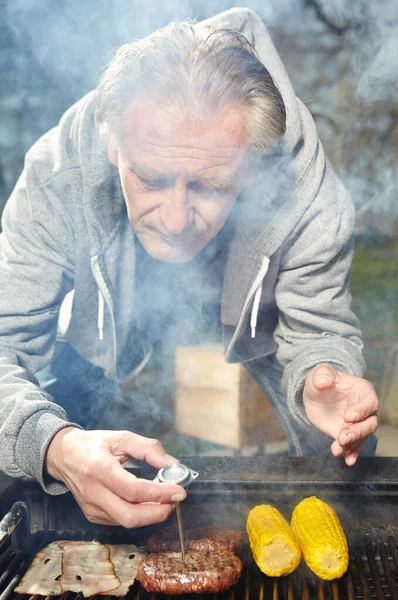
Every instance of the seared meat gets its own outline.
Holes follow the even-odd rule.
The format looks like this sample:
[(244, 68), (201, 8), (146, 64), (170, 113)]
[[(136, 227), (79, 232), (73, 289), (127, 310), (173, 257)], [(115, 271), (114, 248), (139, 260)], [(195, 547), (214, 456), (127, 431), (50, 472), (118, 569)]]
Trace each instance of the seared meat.
[(123, 597), (127, 595), (129, 589), (133, 584), (135, 580), (138, 567), (142, 559), (147, 554), (142, 552), (142, 549), (130, 544), (122, 544), (118, 545), (108, 545), (110, 552), (110, 559), (114, 567), (116, 576), (120, 581), (120, 586), (117, 588), (107, 592), (101, 592), (102, 595), (109, 595)]
[(86, 596), (90, 596), (95, 593), (104, 595), (125, 596), (135, 580), (135, 576), (140, 562), (145, 553), (134, 545), (103, 545), (97, 542), (73, 541), (60, 540), (52, 543), (38, 552), (26, 573), (15, 589), (17, 593), (43, 596), (60, 595), (64, 592), (69, 591), (79, 592)]
[(56, 541), (54, 542), (39, 551), (34, 558), (29, 568), (14, 591), (20, 594), (39, 595), (45, 596), (52, 595), (59, 595), (62, 593), (60, 581), (62, 570), (61, 559), (62, 561), (62, 552)]
[(81, 592), (85, 597), (104, 592), (110, 592), (120, 586), (120, 580), (116, 577), (114, 567), (110, 559), (110, 551), (108, 547), (95, 541), (91, 542), (77, 541), (66, 541), (58, 543), (62, 551), (62, 572), (60, 583), (62, 592), (71, 591), (77, 593)]
[(178, 594), (201, 593), (218, 593), (228, 589), (238, 582), (242, 569), (242, 564), (239, 558), (230, 552), (218, 549), (204, 552), (196, 551), (187, 552), (183, 561), (179, 552), (162, 553), (149, 555), (143, 559), (138, 569), (136, 578), (147, 591), (174, 595)]
[[(208, 550), (225, 550), (234, 553), (238, 552), (243, 544), (243, 538), (242, 534), (233, 530), (214, 525), (187, 526), (184, 531), (186, 551), (197, 551), (204, 552)], [(153, 534), (147, 541), (148, 550), (152, 553), (169, 552), (178, 552), (180, 549), (180, 544), (177, 526), (171, 526), (163, 529), (157, 533)]]

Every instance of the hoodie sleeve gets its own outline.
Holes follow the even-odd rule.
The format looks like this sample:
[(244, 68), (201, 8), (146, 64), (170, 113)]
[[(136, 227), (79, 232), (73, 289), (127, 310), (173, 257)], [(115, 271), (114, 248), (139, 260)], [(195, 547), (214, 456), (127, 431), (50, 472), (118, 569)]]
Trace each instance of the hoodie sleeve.
[[(53, 436), (61, 429), (69, 425), (65, 411), (54, 402), (52, 397), (39, 388), (38, 383), (33, 374), (44, 367), (52, 358), (57, 330), (59, 308), (66, 293), (72, 289), (74, 272), (73, 257), (73, 230), (66, 215), (62, 211), (62, 194), (70, 193), (65, 181), (60, 180), (65, 174), (55, 175), (50, 184), (40, 182), (32, 165), (28, 165), (22, 174), (4, 210), (2, 223), (3, 231), (0, 237), (0, 436), (0, 469), (12, 477), (37, 480), (46, 491), (55, 494), (66, 491), (66, 486), (54, 480), (43, 481), (43, 463), (47, 448)], [(39, 149), (43, 150), (43, 143), (39, 143)]]
[(349, 284), (354, 248), (353, 230), (354, 224), (354, 210), (353, 203), (327, 160), (324, 177), (317, 196), (285, 244), (285, 251), (275, 293), (279, 312), (279, 321), (274, 335), (278, 346), (277, 357), (285, 366), (282, 385), (291, 413), (300, 421), (307, 421), (302, 402), (302, 393), (306, 376), (313, 367), (322, 362), (333, 364), (339, 370), (361, 377), (365, 366), (362, 354), (362, 345), (359, 321), (350, 309), (351, 299)]

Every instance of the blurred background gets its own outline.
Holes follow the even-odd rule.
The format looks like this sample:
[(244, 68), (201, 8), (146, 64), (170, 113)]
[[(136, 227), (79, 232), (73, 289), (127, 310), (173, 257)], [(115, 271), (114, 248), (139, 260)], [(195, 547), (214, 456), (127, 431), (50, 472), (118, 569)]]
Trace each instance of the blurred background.
[[(0, 8), (0, 212), (23, 167), (24, 154), (40, 135), (56, 124), (64, 111), (84, 94), (94, 88), (104, 68), (119, 45), (145, 35), (170, 21), (191, 17), (200, 20), (233, 6), (246, 6), (256, 11), (266, 24), (291, 78), (297, 94), (306, 104), (314, 117), (327, 154), (352, 196), (356, 206), (356, 253), (352, 275), (353, 308), (362, 322), (367, 367), (366, 377), (374, 383), (381, 399), (379, 454), (398, 456), (398, 211), (397, 188), (398, 172), (398, 14), (396, 1), (302, 0), (255, 0), (247, 2), (220, 0), (166, 0), (162, 2), (122, 0), (1, 0)], [(157, 433), (168, 437), (174, 432), (175, 360), (160, 346), (147, 369), (125, 391), (129, 399), (124, 408), (131, 413), (131, 401), (136, 405), (135, 415), (148, 423), (148, 415), (157, 422)], [(220, 452), (223, 444), (198, 444), (192, 437), (181, 432), (177, 443), (186, 445), (186, 452), (196, 449)], [(212, 342), (218, 341), (218, 332), (205, 332)], [(276, 443), (274, 451), (283, 451), (284, 445)], [(139, 395), (145, 383), (145, 398)], [(169, 447), (175, 442), (170, 436)]]

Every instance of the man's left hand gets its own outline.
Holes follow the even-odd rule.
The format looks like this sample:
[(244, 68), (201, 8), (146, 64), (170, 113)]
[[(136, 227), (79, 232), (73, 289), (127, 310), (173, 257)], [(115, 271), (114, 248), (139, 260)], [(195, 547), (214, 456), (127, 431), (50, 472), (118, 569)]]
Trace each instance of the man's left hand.
[(320, 430), (334, 438), (331, 448), (333, 456), (345, 455), (345, 461), (348, 466), (354, 465), (364, 444), (367, 437), (377, 429), (377, 412), (379, 404), (376, 392), (372, 384), (368, 380), (339, 371), (329, 364), (323, 363), (313, 368), (306, 378), (303, 396), (304, 406), (308, 419)]

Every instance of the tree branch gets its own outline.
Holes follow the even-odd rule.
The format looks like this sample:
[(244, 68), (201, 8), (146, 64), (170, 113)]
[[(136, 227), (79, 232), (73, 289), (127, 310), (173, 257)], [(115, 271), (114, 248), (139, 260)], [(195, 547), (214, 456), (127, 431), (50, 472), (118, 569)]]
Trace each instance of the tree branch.
[(342, 26), (337, 25), (331, 21), (329, 17), (325, 12), (323, 8), (317, 0), (304, 0), (304, 6), (307, 6), (313, 8), (319, 20), (323, 23), (329, 28), (331, 32), (338, 36), (343, 36), (347, 31), (351, 30), (357, 30), (361, 28), (361, 25), (358, 23), (350, 23), (346, 25)]

